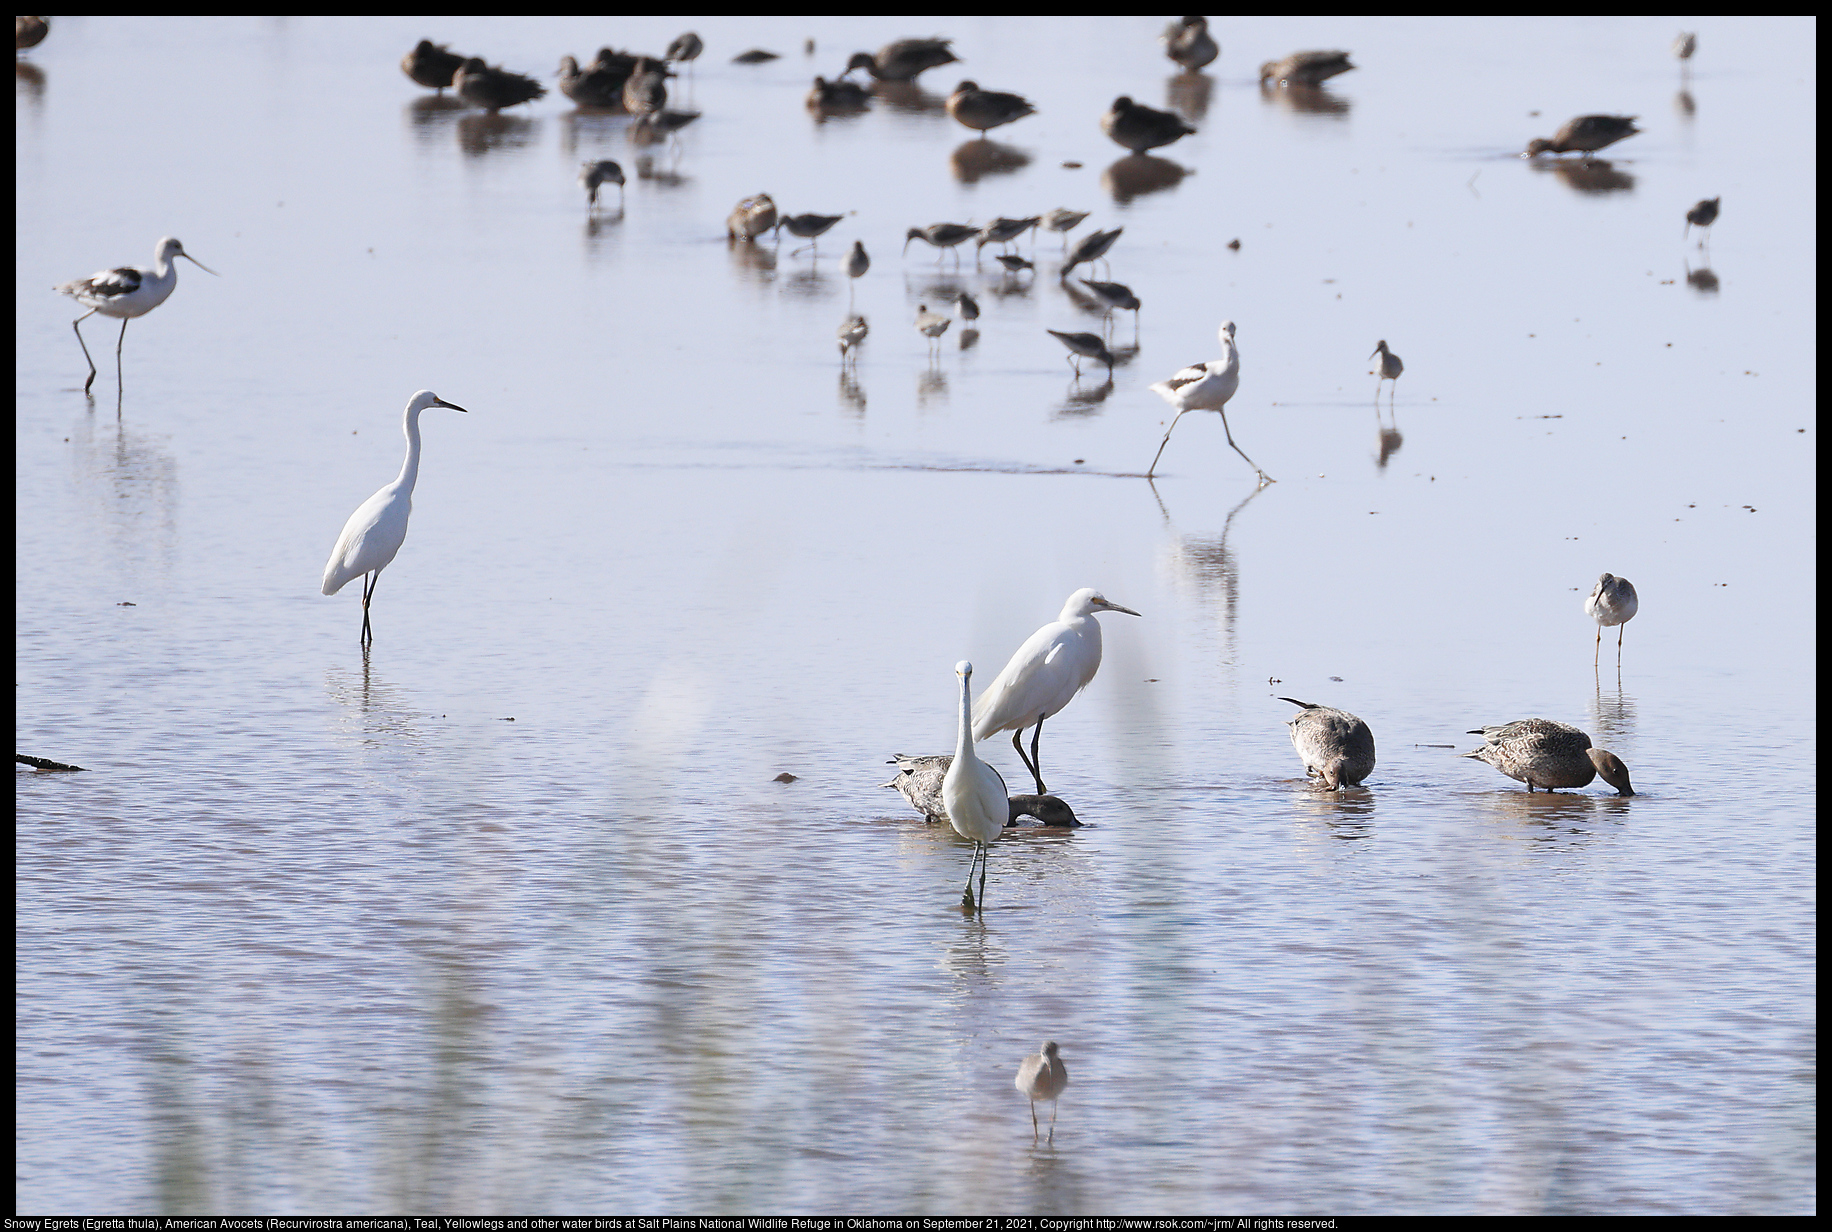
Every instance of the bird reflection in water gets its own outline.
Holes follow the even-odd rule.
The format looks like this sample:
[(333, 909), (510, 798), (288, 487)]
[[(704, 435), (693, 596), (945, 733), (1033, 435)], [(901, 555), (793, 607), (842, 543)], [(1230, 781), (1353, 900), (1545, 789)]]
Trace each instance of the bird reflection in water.
[(879, 81), (871, 88), (874, 100), (882, 103), (893, 111), (905, 114), (946, 114), (946, 100), (943, 96), (927, 92), (914, 82), (898, 81)]
[(838, 398), (841, 408), (860, 416), (865, 415), (867, 408), (867, 397), (858, 380), (856, 366), (843, 366), (839, 376), (838, 389)]
[(742, 275), (760, 281), (772, 281), (777, 265), (777, 254), (773, 248), (734, 238), (728, 238), (728, 249), (734, 269)]
[(1214, 81), (1209, 75), (1189, 70), (1166, 79), (1166, 100), (1169, 107), (1185, 118), (1193, 122), (1204, 120), (1210, 103)]
[(918, 375), (916, 390), (918, 407), (925, 407), (935, 401), (947, 402), (949, 395), (947, 376), (936, 364), (932, 364)]
[(638, 179), (661, 188), (679, 188), (690, 182), (689, 178), (681, 175), (670, 166), (658, 164), (653, 155), (644, 154), (635, 159), (635, 170)]
[(982, 138), (963, 143), (950, 154), (950, 166), (956, 179), (963, 183), (974, 183), (986, 176), (1011, 173), (1021, 170), (1031, 162), (1031, 155), (1020, 148)]
[(519, 115), (507, 115), (497, 112), (471, 110), (460, 116), (456, 126), (460, 150), (468, 156), (479, 157), (501, 150), (513, 150), (527, 148), (535, 144), (539, 134), (539, 120)]
[(1296, 113), (1342, 119), (1349, 117), (1352, 106), (1350, 100), (1321, 86), (1292, 83), (1281, 86), (1270, 80), (1261, 80), (1260, 87), (1262, 100), (1269, 104), (1276, 103)]
[(1687, 266), (1686, 281), (1688, 286), (1703, 295), (1714, 295), (1718, 293), (1720, 284), (1718, 278), (1710, 268), (1703, 266), (1695, 270), (1691, 268), (1688, 260)]
[(1583, 194), (1596, 195), (1634, 190), (1636, 180), (1633, 176), (1617, 170), (1609, 160), (1595, 159), (1566, 160), (1552, 159), (1531, 160), (1528, 164), (1539, 172), (1552, 174), (1573, 190)]
[(1392, 457), (1402, 447), (1404, 439), (1395, 422), (1392, 426), (1379, 423), (1380, 412), (1377, 405), (1377, 422), (1378, 442), (1377, 469), (1384, 471)]
[(1096, 386), (1091, 386), (1081, 383), (1079, 379), (1071, 385), (1062, 404), (1052, 415), (1052, 419), (1085, 418), (1100, 414), (1104, 409), (1104, 405), (1115, 389), (1114, 377), (1109, 372), (1104, 382)]
[(1141, 196), (1175, 188), (1192, 171), (1168, 159), (1142, 153), (1128, 155), (1114, 162), (1102, 172), (1101, 187), (1110, 194), (1117, 204), (1124, 205)]
[(1227, 544), (1234, 519), (1266, 488), (1258, 486), (1230, 510), (1218, 535), (1185, 535), (1179, 534), (1161, 494), (1153, 483), (1148, 480), (1170, 536), (1169, 549), (1173, 576), (1193, 586), (1198, 595), (1211, 602), (1219, 621), (1223, 646), (1222, 661), (1237, 664), (1236, 625), (1240, 601), (1239, 561)]

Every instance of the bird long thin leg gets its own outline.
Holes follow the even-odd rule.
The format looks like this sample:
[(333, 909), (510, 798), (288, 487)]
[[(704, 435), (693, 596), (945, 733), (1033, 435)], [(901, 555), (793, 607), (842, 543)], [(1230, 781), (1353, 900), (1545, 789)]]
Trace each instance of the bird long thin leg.
[(117, 386), (119, 391), (123, 388), (122, 379), (122, 347), (124, 343), (124, 336), (128, 321), (132, 318), (123, 318), (121, 330), (117, 342)]
[(1041, 713), (1033, 731), (1033, 736), (1030, 765), (1037, 784), (1038, 794), (1045, 794), (1047, 790), (1043, 783), (1040, 773), (1040, 758), (1038, 750), (1042, 723), (1048, 716)]
[(362, 598), (363, 622), (361, 638), (364, 643), (372, 642), (372, 631), (370, 621), (370, 607), (373, 594), (376, 587), (379, 583), (379, 569), (369, 574), (365, 584)]
[(1039, 785), (1038, 794), (1044, 794), (1046, 789), (1042, 787), (1042, 782), (1036, 766), (1030, 758), (1026, 756), (1022, 744), (1022, 733), (1024, 729), (1021, 727), (1013, 731), (1013, 745), (1023, 763)]
[(1599, 625), (1597, 631), (1595, 649), (1593, 656), (1593, 667), (1600, 667), (1600, 648), (1601, 630), (1603, 626)]
[(1238, 446), (1232, 439), (1225, 414), (1225, 408), (1218, 408), (1224, 427), (1224, 433), (1227, 437), (1229, 445), (1246, 460), (1255, 470), (1262, 482), (1274, 482), (1271, 477), (1258, 467)]
[(1056, 1101), (1052, 1101), (1052, 1114), (1048, 1139), (1049, 1143), (1053, 1143), (1053, 1133), (1058, 1105)]
[[(1626, 621), (1619, 626), (1618, 651), (1618, 667), (1620, 668), (1621, 662), (1622, 642), (1622, 638), (1625, 633)], [(1600, 628), (1599, 630), (1599, 638), (1600, 636)]]
[(1160, 445), (1160, 449), (1154, 457), (1153, 461), (1147, 473), (1147, 479), (1152, 478), (1155, 472), (1155, 466), (1170, 438), (1172, 432), (1184, 413), (1187, 413), (1187, 407), (1175, 416)]
[(989, 845), (981, 844), (979, 900), (982, 910), (984, 899), (986, 874), (989, 854)]
[(80, 322), (95, 314), (94, 308), (91, 311), (73, 321), (73, 326), (90, 369), (88, 378), (84, 384), (84, 393), (88, 394), (97, 373), (95, 366), (88, 352), (80, 330)]
[(963, 905), (972, 909), (976, 903), (973, 891), (973, 876), (974, 866), (980, 855), (980, 846), (976, 841), (973, 856), (970, 860), (969, 871), (962, 897)]

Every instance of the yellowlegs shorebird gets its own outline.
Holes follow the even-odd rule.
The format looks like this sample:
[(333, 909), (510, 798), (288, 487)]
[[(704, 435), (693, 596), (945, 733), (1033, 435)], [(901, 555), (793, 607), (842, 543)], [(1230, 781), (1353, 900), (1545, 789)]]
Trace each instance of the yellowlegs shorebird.
[(1053, 1133), (1058, 1097), (1068, 1083), (1067, 1069), (1060, 1058), (1058, 1044), (1054, 1041), (1046, 1041), (1038, 1054), (1029, 1055), (1021, 1062), (1015, 1081), (1016, 1089), (1029, 1099), (1033, 1125), (1033, 1143), (1040, 1132), (1035, 1112), (1035, 1102), (1040, 1099), (1052, 1103), (1052, 1114), (1048, 1140), (1053, 1143)]
[(1066, 347), (1070, 353), (1066, 358), (1073, 366), (1076, 377), (1080, 377), (1079, 359), (1084, 356), (1104, 363), (1111, 375), (1115, 359), (1100, 335), (1088, 332), (1065, 332), (1053, 330), (1046, 330)]
[[(1689, 237), (1689, 232), (1693, 225), (1707, 230), (1718, 217), (1721, 197), (1701, 200), (1686, 213), (1687, 226), (1682, 238)], [(1703, 246), (1708, 235), (1708, 229), (1706, 235), (1702, 238), (1699, 246)]]
[(1090, 263), (1103, 258), (1123, 232), (1123, 228), (1115, 228), (1109, 231), (1096, 230), (1078, 242), (1059, 272), (1059, 277), (1066, 278), (1068, 274), (1080, 264)]
[(969, 225), (943, 222), (923, 228), (910, 228), (906, 234), (905, 254), (910, 242), (920, 239), (939, 250), (938, 263), (946, 252), (978, 234), (979, 228)]
[(1388, 380), (1395, 381), (1395, 392), (1397, 379), (1403, 372), (1404, 366), (1400, 358), (1389, 350), (1385, 339), (1377, 343), (1376, 351), (1370, 354), (1369, 359), (1380, 357), (1377, 366), (1373, 371), (1377, 376), (1377, 403), (1381, 382)]
[(625, 185), (625, 176), (619, 164), (612, 160), (600, 160), (583, 164), (577, 181), (588, 192), (588, 212), (596, 211), (599, 187), (607, 183), (613, 183), (619, 188), (621, 208)]
[(1635, 616), (1638, 610), (1638, 597), (1633, 585), (1623, 578), (1604, 572), (1584, 602), (1584, 610), (1598, 625), (1593, 667), (1600, 661), (1600, 642), (1604, 627), (1618, 627), (1618, 666), (1620, 666), (1622, 637), (1626, 623)]

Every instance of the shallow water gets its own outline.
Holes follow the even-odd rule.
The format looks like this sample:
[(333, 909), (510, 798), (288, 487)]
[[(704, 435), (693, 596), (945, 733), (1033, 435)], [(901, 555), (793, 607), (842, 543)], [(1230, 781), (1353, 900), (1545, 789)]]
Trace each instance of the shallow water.
[[(709, 22), (690, 90), (704, 117), (640, 176), (622, 117), (578, 116), (560, 94), (496, 120), (429, 102), (394, 65), (427, 34), (533, 74), (606, 43), (661, 49), (677, 20), (60, 20), (17, 78), (17, 744), (89, 772), (17, 777), (17, 1204), (23, 1211), (1798, 1212), (1814, 1210), (1814, 593), (1813, 26), (1758, 18), (1706, 28), (1683, 90), (1664, 19), (1215, 21), (1224, 54), (1197, 82), (1167, 74), (1154, 19), (939, 20), (965, 63), (923, 78), (929, 102), (816, 123), (800, 104), (811, 76), (917, 27), (869, 19)], [(1089, 826), (1010, 834), (993, 849), (984, 915), (957, 906), (970, 849), (881, 789), (889, 754), (950, 748), (957, 658), (989, 673), (1084, 584), (1144, 615), (1107, 615), (1104, 670), (1045, 736), (1045, 773)], [(1137, 354), (1076, 383), (1048, 329), (1099, 329), (1056, 283), (1057, 238), (1037, 239), (1035, 279), (899, 251), (905, 228), (1062, 206), (1124, 230), (1111, 270), (1144, 300)], [(401, 405), (426, 386), (470, 412), (428, 411), (413, 530), (376, 594), (374, 652), (359, 652), (356, 590), (320, 597), (321, 564), (347, 513), (399, 468)], [(1582, 725), (1630, 765), (1638, 793), (1534, 794), (1469, 760), (1470, 727), (1536, 714)], [(57, 282), (149, 256), (169, 233), (222, 277), (185, 265), (172, 300), (129, 328), (117, 408), (108, 321), (85, 323), (102, 370), (91, 406)], [(1233, 436), (1279, 482), (1262, 490), (1207, 415), (1185, 417), (1154, 486), (1138, 478), (1169, 418), (1147, 383), (1217, 353), (1221, 317), (1240, 323)], [(1345, 707), (1370, 721), (1381, 760), (1367, 787), (1333, 799), (1305, 788), (1279, 695)], [(1511, 152), (1590, 110), (1642, 116), (1606, 172), (1528, 166)], [(788, 211), (851, 212), (810, 258), (721, 238), (731, 205), (762, 190)], [(1115, 94), (1187, 105), (1200, 133), (1128, 165), (1095, 122)], [(989, 151), (932, 106), (964, 75), (1037, 102)], [(1259, 91), (1256, 64), (1302, 46), (1349, 46), (1361, 67), (1309, 100)], [(1015, 1066), (1052, 1037), (1071, 1071), (1053, 1144), (1031, 1144)], [(1596, 672), (1582, 598), (1604, 569), (1634, 581), (1642, 610)], [(951, 327), (933, 364), (909, 321), (964, 288), (983, 304), (973, 346)], [(873, 327), (855, 375), (836, 361), (852, 239), (874, 258), (855, 299)], [(587, 222), (574, 172), (600, 156), (631, 172), (625, 206)], [(1407, 362), (1392, 413), (1376, 412), (1366, 355), (1381, 337)], [(1686, 207), (1723, 194), (1708, 256), (1681, 235)], [(980, 747), (1016, 788), (1024, 772), (999, 737)], [(728, 63), (750, 45), (788, 53), (754, 69)]]

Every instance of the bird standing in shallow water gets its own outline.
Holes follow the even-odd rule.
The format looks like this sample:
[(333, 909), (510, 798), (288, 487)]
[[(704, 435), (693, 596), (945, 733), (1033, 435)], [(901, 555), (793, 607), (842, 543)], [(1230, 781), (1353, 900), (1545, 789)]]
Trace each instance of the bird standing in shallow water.
[(1029, 101), (1016, 94), (982, 90), (972, 80), (960, 82), (947, 99), (946, 108), (949, 115), (964, 126), (983, 134), (991, 129), (1010, 123), (1034, 113), (1036, 109)]
[(778, 214), (776, 205), (768, 194), (757, 194), (740, 201), (728, 217), (727, 223), (729, 236), (735, 239), (751, 241), (776, 225)]
[[(980, 761), (974, 751), (970, 715), (970, 682), (973, 669), (971, 662), (961, 660), (955, 668), (960, 682), (959, 722), (955, 758), (943, 776), (942, 803), (953, 830), (976, 843), (962, 902), (969, 908), (983, 905), (986, 854), (1006, 826), (1010, 808), (1005, 784), (996, 769)], [(973, 862), (980, 864), (980, 890), (977, 901), (973, 891)]]
[(1172, 112), (1158, 110), (1136, 102), (1126, 95), (1115, 99), (1110, 109), (1101, 119), (1101, 128), (1112, 140), (1136, 154), (1170, 144), (1197, 131)]
[(1239, 379), (1239, 359), (1234, 340), (1236, 327), (1232, 320), (1223, 320), (1218, 331), (1223, 348), (1223, 358), (1183, 368), (1166, 380), (1152, 384), (1150, 388), (1178, 409), (1147, 472), (1147, 479), (1153, 477), (1156, 465), (1182, 415), (1191, 410), (1211, 410), (1220, 414), (1229, 445), (1253, 467), (1262, 485), (1275, 482), (1233, 442), (1225, 414), (1225, 406), (1237, 390)]
[(402, 71), (417, 84), (427, 88), (434, 88), (442, 97), (443, 89), (452, 87), (454, 75), (466, 58), (449, 51), (445, 45), (436, 45), (423, 38), (401, 61)]
[(600, 160), (583, 164), (577, 181), (588, 192), (588, 213), (596, 210), (599, 188), (605, 183), (613, 183), (619, 188), (621, 208), (623, 200), (625, 177), (620, 165), (612, 160)]
[(1088, 217), (1088, 212), (1074, 211), (1061, 207), (1050, 210), (1043, 218), (1043, 227), (1062, 235), (1064, 251), (1066, 255), (1068, 233)]
[(929, 311), (925, 304), (919, 304), (918, 311), (913, 326), (928, 339), (931, 353), (936, 353), (941, 335), (949, 328), (951, 321), (947, 316)]
[(857, 68), (864, 68), (874, 79), (906, 83), (928, 69), (958, 61), (949, 49), (951, 40), (914, 38), (895, 41), (880, 49), (875, 56), (865, 52), (853, 53), (845, 71), (849, 73)]
[(1329, 790), (1360, 785), (1372, 771), (1376, 763), (1374, 740), (1367, 723), (1348, 712), (1290, 698), (1279, 698), (1300, 707), (1300, 712), (1289, 721), (1291, 742), (1305, 764), (1307, 777), (1319, 777)]
[(404, 542), (421, 455), (420, 413), (435, 406), (461, 411), (466, 409), (445, 401), (426, 389), (415, 393), (404, 411), (404, 430), (408, 444), (403, 467), (396, 479), (376, 492), (351, 515), (342, 530), (325, 568), (320, 592), (327, 596), (337, 593), (350, 580), (367, 575), (362, 596), (363, 620), (361, 639), (365, 645), (373, 640), (369, 610), (380, 572), (392, 562)]
[[(896, 777), (879, 786), (896, 789), (929, 823), (949, 821), (941, 792), (946, 773), (953, 760), (952, 755), (909, 756), (899, 753), (889, 760), (899, 768)], [(1005, 828), (1016, 826), (1020, 817), (1031, 815), (1047, 827), (1078, 828), (1082, 825), (1067, 802), (1054, 795), (1021, 794), (1009, 796), (1010, 815)]]
[[(1038, 795), (1049, 792), (1040, 775), (1039, 746), (1042, 721), (1060, 712), (1096, 675), (1102, 656), (1102, 635), (1096, 612), (1113, 611), (1138, 616), (1137, 612), (1111, 602), (1090, 587), (1071, 593), (1057, 620), (1042, 627), (1026, 640), (974, 705), (973, 738), (978, 742), (1004, 730), (1012, 730), (1014, 747), (1035, 781)], [(1021, 741), (1024, 728), (1035, 726), (1030, 757), (1025, 756)]]
[(207, 272), (214, 273), (186, 253), (179, 239), (167, 236), (158, 241), (153, 267), (119, 267), (56, 286), (55, 290), (74, 298), (91, 310), (75, 320), (73, 326), (90, 369), (83, 393), (88, 394), (97, 373), (80, 331), (80, 322), (97, 313), (123, 320), (117, 343), (117, 379), (119, 388), (122, 380), (121, 351), (127, 322), (154, 309), (167, 299), (176, 285), (176, 268), (172, 258), (183, 257)]
[(483, 59), (474, 57), (465, 60), (453, 77), (453, 87), (460, 100), (471, 106), (483, 108), (495, 114), (503, 108), (537, 100), (546, 94), (546, 88), (530, 77), (488, 65)]
[(1689, 61), (1696, 51), (1697, 43), (1696, 33), (1690, 32), (1681, 32), (1674, 39), (1672, 45), (1673, 53), (1682, 63), (1682, 72), (1689, 70)]
[(1638, 598), (1634, 586), (1625, 579), (1604, 572), (1584, 602), (1585, 611), (1598, 625), (1595, 654), (1593, 658), (1593, 667), (1600, 663), (1600, 642), (1603, 628), (1613, 626), (1619, 627), (1618, 650), (1618, 664), (1620, 668), (1623, 626), (1637, 614)]
[(1104, 363), (1111, 375), (1115, 360), (1101, 336), (1090, 332), (1067, 332), (1047, 330), (1050, 334), (1058, 339), (1070, 352), (1068, 360), (1073, 366), (1076, 376), (1080, 377), (1079, 358), (1084, 356)]
[(1068, 1083), (1066, 1067), (1060, 1059), (1058, 1045), (1053, 1041), (1046, 1041), (1038, 1054), (1027, 1056), (1021, 1063), (1015, 1082), (1016, 1089), (1029, 1098), (1033, 1125), (1033, 1143), (1037, 1139), (1039, 1128), (1035, 1112), (1035, 1102), (1040, 1099), (1052, 1103), (1052, 1114), (1048, 1141), (1052, 1142), (1057, 1099)]
[(1530, 795), (1536, 787), (1549, 792), (1556, 788), (1584, 787), (1599, 775), (1622, 796), (1634, 796), (1627, 768), (1614, 753), (1592, 747), (1590, 737), (1578, 728), (1550, 720), (1534, 718), (1471, 730), (1485, 737), (1485, 747), (1458, 755), (1486, 762), (1509, 777), (1527, 784)]
[[(1686, 213), (1687, 226), (1682, 238), (1688, 238), (1691, 227), (1696, 226), (1706, 230), (1714, 223), (1718, 216), (1721, 197), (1701, 200)], [(1705, 238), (1701, 238), (1700, 244), (1702, 248), (1708, 235), (1708, 230)]]
[(1276, 85), (1292, 85), (1315, 88), (1328, 79), (1356, 68), (1349, 60), (1350, 53), (1338, 50), (1320, 51), (1295, 52), (1279, 60), (1265, 62), (1260, 69), (1259, 77), (1262, 84), (1270, 82)]
[(1525, 157), (1536, 157), (1543, 153), (1594, 152), (1642, 131), (1634, 126), (1634, 117), (1599, 115), (1578, 116), (1561, 127), (1551, 139), (1534, 138), (1523, 153)]
[(1059, 272), (1059, 277), (1064, 278), (1079, 265), (1102, 259), (1123, 232), (1124, 228), (1115, 228), (1110, 231), (1096, 230), (1078, 242)]
[(865, 318), (856, 314), (848, 317), (839, 328), (837, 335), (843, 366), (849, 362), (856, 364), (858, 358), (850, 353), (868, 336), (869, 327)]
[[(904, 252), (907, 253), (909, 242), (921, 240), (929, 244), (943, 254), (978, 234), (980, 229), (970, 225), (943, 222), (931, 225), (925, 228), (911, 228), (907, 231)], [(938, 265), (941, 258), (938, 254)]]
[(1377, 375), (1377, 403), (1381, 382), (1388, 380), (1395, 381), (1395, 393), (1397, 379), (1403, 372), (1404, 366), (1401, 360), (1389, 350), (1385, 339), (1377, 343), (1376, 351), (1370, 355), (1370, 359), (1380, 356), (1379, 361), (1374, 371)]
[(1218, 56), (1220, 48), (1209, 32), (1207, 20), (1205, 16), (1185, 16), (1170, 25), (1160, 39), (1165, 46), (1167, 56), (1187, 71), (1193, 72), (1206, 66)]

